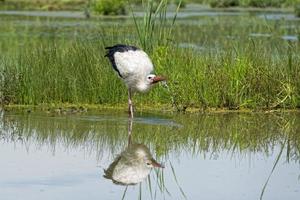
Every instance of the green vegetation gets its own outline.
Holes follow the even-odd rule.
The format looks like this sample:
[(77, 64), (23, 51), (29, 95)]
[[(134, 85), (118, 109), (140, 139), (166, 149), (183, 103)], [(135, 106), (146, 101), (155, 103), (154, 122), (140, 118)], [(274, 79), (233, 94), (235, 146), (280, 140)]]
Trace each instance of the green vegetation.
[(127, 96), (125, 87), (120, 79), (114, 73), (105, 55), (105, 47), (118, 43), (123, 43), (135, 45), (142, 47), (149, 53), (156, 67), (156, 73), (168, 76), (168, 89), (159, 86), (154, 88), (146, 95), (135, 95), (135, 102), (140, 109), (145, 105), (172, 105), (177, 111), (184, 111), (189, 108), (204, 109), (210, 108), (251, 109), (300, 108), (300, 50), (298, 41), (288, 39), (284, 40), (281, 36), (290, 35), (297, 35), (300, 31), (298, 21), (271, 20), (269, 21), (254, 15), (178, 18), (174, 25), (176, 15), (167, 20), (165, 3), (160, 5), (156, 13), (149, 12), (150, 6), (144, 18), (124, 19), (90, 20), (43, 18), (18, 17), (2, 16), (0, 36), (0, 100), (2, 104), (24, 104), (28, 105), (69, 103), (74, 104), (104, 104), (115, 105), (126, 102)]
[(299, 18), (300, 16), (300, 3), (296, 5), (295, 6), (295, 13)]
[(0, 9), (3, 10), (82, 10), (88, 1), (84, 0), (2, 0), (4, 1), (0, 1)]
[[(88, 4), (92, 5), (93, 4), (95, 5), (94, 10), (100, 14), (104, 14), (106, 13), (115, 15), (116, 14), (124, 14), (126, 9), (130, 8), (125, 0), (118, 1), (116, 0), (58, 0), (0, 0), (0, 9), (3, 10), (83, 10)], [(292, 7), (300, 2), (299, 0), (183, 0), (180, 7), (185, 7), (189, 3), (194, 3), (211, 5), (213, 7), (232, 7), (236, 6), (247, 7), (263, 7), (261, 8), (270, 7)], [(129, 2), (134, 4), (141, 5), (142, 3), (146, 4), (150, 2), (154, 2), (155, 4), (159, 4), (160, 0), (130, 0)], [(170, 0), (169, 3), (173, 3), (178, 4), (179, 0)]]
[(124, 0), (94, 0), (92, 6), (95, 12), (104, 15), (125, 15), (126, 13), (126, 5), (125, 7), (126, 1)]
[(180, 5), (180, 8), (185, 8), (187, 4), (186, 0), (174, 0), (173, 3), (173, 4), (178, 5)]
[(212, 7), (230, 7), (239, 6), (240, 4), (239, 0), (211, 0), (210, 2), (209, 0), (209, 5)]
[(144, 8), (145, 12), (143, 20), (138, 19), (133, 15), (134, 24), (138, 34), (139, 42), (142, 48), (148, 51), (152, 51), (155, 46), (168, 46), (169, 41), (172, 40), (172, 37), (174, 25), (179, 9), (181, 5), (181, 1), (179, 1), (177, 5), (177, 9), (175, 10), (175, 14), (173, 15), (171, 20), (168, 20), (167, 15), (168, 6), (169, 0), (161, 0), (158, 4), (153, 1), (147, 3)]
[(293, 6), (297, 3), (299, 3), (299, 0), (189, 0), (186, 2), (191, 3), (209, 4), (213, 7), (232, 7), (236, 6), (249, 7), (263, 7), (261, 8), (270, 7), (284, 7)]
[(249, 6), (258, 7), (282, 7), (280, 6), (284, 4), (284, 1), (282, 0), (250, 0), (248, 4)]

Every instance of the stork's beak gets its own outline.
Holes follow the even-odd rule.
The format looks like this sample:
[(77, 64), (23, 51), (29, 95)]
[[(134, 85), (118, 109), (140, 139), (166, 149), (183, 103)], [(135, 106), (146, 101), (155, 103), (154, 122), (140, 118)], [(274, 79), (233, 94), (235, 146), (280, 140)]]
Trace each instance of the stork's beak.
[(153, 167), (164, 168), (164, 165), (163, 165), (159, 163), (155, 160), (152, 158), (151, 161), (152, 161), (152, 165)]
[(152, 84), (158, 83), (158, 82), (162, 81), (166, 81), (167, 80), (166, 77), (162, 76), (155, 76), (153, 79)]

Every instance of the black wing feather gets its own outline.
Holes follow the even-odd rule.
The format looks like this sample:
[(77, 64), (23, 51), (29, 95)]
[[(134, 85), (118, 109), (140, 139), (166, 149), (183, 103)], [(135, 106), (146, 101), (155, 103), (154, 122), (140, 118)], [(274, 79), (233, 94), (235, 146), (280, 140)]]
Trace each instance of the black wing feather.
[(140, 48), (138, 48), (134, 46), (126, 45), (122, 44), (118, 44), (110, 47), (106, 47), (104, 48), (108, 50), (106, 55), (105, 56), (106, 58), (107, 56), (110, 61), (114, 70), (116, 71), (121, 78), (123, 78), (119, 71), (115, 62), (114, 55), (117, 52), (122, 52), (131, 51), (129, 50), (135, 51), (139, 49)]

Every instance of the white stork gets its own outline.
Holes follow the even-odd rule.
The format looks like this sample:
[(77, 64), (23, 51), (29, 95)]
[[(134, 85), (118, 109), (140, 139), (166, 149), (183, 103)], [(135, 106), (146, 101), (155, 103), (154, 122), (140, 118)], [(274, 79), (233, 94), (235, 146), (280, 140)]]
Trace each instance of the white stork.
[(111, 47), (106, 47), (108, 53), (105, 55), (110, 61), (114, 70), (118, 73), (119, 77), (124, 81), (128, 88), (128, 108), (131, 118), (133, 118), (133, 109), (132, 96), (133, 92), (145, 92), (149, 90), (151, 86), (158, 82), (166, 80), (163, 76), (157, 76), (154, 74), (152, 74), (154, 69), (153, 65), (148, 55), (142, 50), (136, 47), (122, 44), (118, 44)]

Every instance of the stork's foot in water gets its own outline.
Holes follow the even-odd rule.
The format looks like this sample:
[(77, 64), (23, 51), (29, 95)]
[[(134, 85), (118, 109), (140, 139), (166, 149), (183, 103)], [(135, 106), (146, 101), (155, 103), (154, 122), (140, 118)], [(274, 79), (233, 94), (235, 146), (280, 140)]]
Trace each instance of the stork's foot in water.
[(132, 118), (133, 118), (133, 104), (131, 99), (132, 95), (130, 87), (128, 90), (128, 109), (129, 117)]
[(130, 118), (133, 118), (133, 105), (131, 104), (129, 104), (128, 109), (128, 113)]

